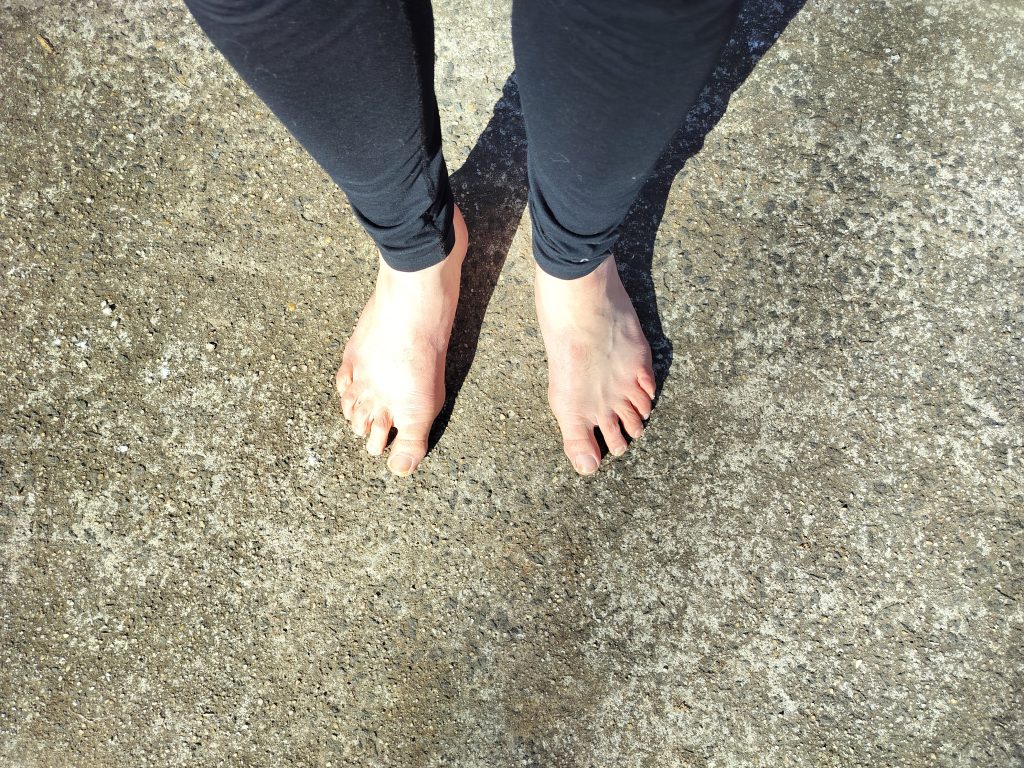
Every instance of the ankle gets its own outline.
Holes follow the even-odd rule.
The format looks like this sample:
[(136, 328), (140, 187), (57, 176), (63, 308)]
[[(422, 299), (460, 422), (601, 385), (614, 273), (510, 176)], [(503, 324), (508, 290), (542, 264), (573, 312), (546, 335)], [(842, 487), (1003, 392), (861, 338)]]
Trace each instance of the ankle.
[(583, 276), (575, 278), (560, 278), (546, 272), (535, 262), (537, 283), (542, 284), (547, 292), (582, 297), (589, 295), (597, 296), (605, 294), (613, 276), (617, 276), (617, 272), (613, 258), (610, 254), (597, 268)]

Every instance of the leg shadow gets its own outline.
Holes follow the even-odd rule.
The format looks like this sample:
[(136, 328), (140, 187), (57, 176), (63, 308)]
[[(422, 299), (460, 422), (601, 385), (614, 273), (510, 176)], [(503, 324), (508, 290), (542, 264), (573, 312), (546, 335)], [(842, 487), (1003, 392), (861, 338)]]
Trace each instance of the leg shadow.
[(615, 252), (622, 280), (634, 303), (653, 352), (658, 395), (661, 391), (672, 361), (672, 344), (664, 334), (658, 313), (652, 271), (655, 241), (664, 213), (671, 185), (687, 161), (701, 149), (705, 138), (723, 116), (732, 95), (751, 73), (759, 60), (781, 34), (806, 0), (746, 0), (732, 35), (727, 43), (719, 62), (679, 130), (663, 154), (624, 221)]
[(447, 426), (458, 394), (465, 380), (475, 354), (484, 316), (527, 202), (526, 135), (514, 72), (506, 81), (501, 97), (494, 107), (493, 115), (465, 162), (451, 177), (453, 193), (465, 219), (470, 236), (469, 250), (462, 271), (459, 303), (454, 322), (445, 372), (446, 401), (434, 424), (429, 441), (431, 448)]
[[(470, 249), (462, 272), (461, 293), (446, 364), (446, 401), (434, 424), (429, 441), (431, 450), (445, 430), (476, 351), (484, 316), (527, 202), (526, 135), (514, 72), (506, 82), (491, 119), (464, 164), (451, 177), (452, 187), (470, 232)], [(652, 273), (654, 247), (672, 183), (689, 158), (701, 150), (706, 136), (724, 115), (730, 99), (803, 5), (806, 0), (747, 0), (717, 66), (625, 218), (615, 250), (617, 266), (651, 345), (659, 395), (672, 363), (672, 344), (664, 334), (658, 311)]]

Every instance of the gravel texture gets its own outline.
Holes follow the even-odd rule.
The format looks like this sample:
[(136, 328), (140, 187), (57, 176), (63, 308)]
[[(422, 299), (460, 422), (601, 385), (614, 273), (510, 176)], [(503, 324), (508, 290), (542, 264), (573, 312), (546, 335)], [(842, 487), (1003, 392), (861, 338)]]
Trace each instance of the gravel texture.
[(437, 84), (448, 160), (473, 238), (448, 374), (451, 395), (430, 454), (413, 478), (397, 479), (348, 432), (332, 387), (343, 344), (372, 286), (376, 255), (339, 191), (226, 65), (179, 2), (0, 2), (0, 765), (12, 768), (186, 766), (616, 767), (707, 766), (1024, 766), (1024, 684), (1024, 256), (1024, 5), (1019, 2), (750, 0), (721, 66), (629, 217), (621, 245), (622, 269), (657, 354), (660, 394), (646, 435), (589, 479), (571, 472), (545, 399), (545, 355), (533, 312), (522, 127), (517, 104), (506, 2), (437, 2)]

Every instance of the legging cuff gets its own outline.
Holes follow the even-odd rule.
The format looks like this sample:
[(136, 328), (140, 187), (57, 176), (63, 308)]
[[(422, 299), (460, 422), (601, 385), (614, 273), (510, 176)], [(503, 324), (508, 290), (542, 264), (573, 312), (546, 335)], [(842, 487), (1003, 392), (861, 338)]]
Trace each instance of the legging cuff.
[(531, 193), (528, 204), (531, 219), (533, 256), (539, 267), (548, 274), (560, 279), (577, 279), (595, 271), (608, 256), (617, 238), (619, 225), (597, 232), (583, 233), (571, 230), (560, 223), (546, 202), (546, 197), (534, 180), (531, 184)]
[[(423, 213), (390, 226), (383, 226), (367, 217), (349, 196), (354, 214), (377, 245), (386, 264), (397, 271), (408, 272), (418, 271), (441, 263), (453, 249), (456, 239), (453, 220), (455, 204), (443, 155), (439, 150), (420, 172), (415, 182), (411, 184), (412, 193), (401, 196), (414, 201), (410, 207)], [(389, 190), (385, 193), (392, 201), (395, 197), (395, 193)], [(375, 200), (376, 207), (381, 208), (381, 200)]]

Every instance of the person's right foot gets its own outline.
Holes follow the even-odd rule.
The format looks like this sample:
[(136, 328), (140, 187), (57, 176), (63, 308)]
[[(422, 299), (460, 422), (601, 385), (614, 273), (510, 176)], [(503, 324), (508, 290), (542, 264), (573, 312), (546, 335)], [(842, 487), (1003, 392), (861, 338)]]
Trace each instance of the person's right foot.
[(445, 400), (444, 375), (446, 354), (459, 294), (461, 267), (468, 247), (468, 233), (460, 210), (456, 206), (454, 218), (456, 243), (451, 253), (441, 262), (429, 268), (413, 272), (400, 272), (391, 268), (381, 259), (374, 293), (367, 303), (343, 354), (343, 361), (335, 377), (345, 419), (350, 420), (354, 434), (368, 437), (366, 448), (371, 455), (383, 454), (392, 426), (397, 432), (386, 466), (400, 477), (410, 474), (425, 456), (430, 429)]

